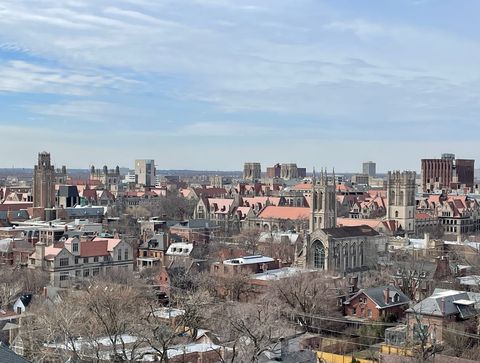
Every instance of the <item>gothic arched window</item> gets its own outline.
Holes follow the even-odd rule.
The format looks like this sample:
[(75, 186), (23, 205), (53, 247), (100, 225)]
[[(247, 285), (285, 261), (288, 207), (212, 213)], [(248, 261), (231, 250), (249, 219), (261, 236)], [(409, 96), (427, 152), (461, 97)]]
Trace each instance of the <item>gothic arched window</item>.
[(313, 251), (313, 263), (315, 268), (324, 269), (325, 267), (325, 249), (323, 245), (320, 241), (316, 241), (313, 246), (314, 250)]
[(395, 211), (395, 218), (398, 218), (399, 214), (399, 212), (397, 211)]
[(345, 269), (349, 268), (348, 267), (348, 250), (346, 246), (344, 246), (343, 249), (344, 268)]
[(365, 243), (361, 242), (359, 248), (359, 265), (362, 266), (364, 265), (364, 244)]
[(352, 268), (356, 267), (356, 248), (355, 243), (353, 243), (350, 248), (351, 268), (352, 266)]

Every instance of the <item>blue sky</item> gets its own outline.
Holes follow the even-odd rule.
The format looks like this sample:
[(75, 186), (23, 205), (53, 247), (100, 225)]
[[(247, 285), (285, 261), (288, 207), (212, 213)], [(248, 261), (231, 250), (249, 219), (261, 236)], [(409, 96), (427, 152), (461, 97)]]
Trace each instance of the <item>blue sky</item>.
[(359, 171), (362, 161), (375, 160), (380, 171), (391, 169), (419, 169), (420, 157), (438, 157), (441, 152), (454, 152), (458, 157), (477, 158), (480, 132), (480, 52), (478, 15), (480, 2), (476, 0), (329, 0), (91, 0), (0, 0), (0, 114), (2, 166), (28, 167), (34, 165), (37, 151), (50, 150), (55, 164), (86, 168), (90, 165), (133, 166), (134, 158), (153, 158), (160, 169), (177, 168), (221, 170), (241, 170), (244, 161), (260, 161), (263, 168), (276, 162), (293, 162), (308, 168), (326, 166), (342, 171)]

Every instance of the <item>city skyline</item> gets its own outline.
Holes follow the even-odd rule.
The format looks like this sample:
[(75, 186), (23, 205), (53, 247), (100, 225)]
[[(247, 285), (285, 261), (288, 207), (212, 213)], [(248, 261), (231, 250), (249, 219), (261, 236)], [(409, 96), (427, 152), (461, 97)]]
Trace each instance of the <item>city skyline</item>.
[(152, 158), (163, 169), (240, 170), (245, 160), (261, 161), (263, 169), (277, 162), (295, 162), (311, 170), (311, 165), (334, 167), (340, 171), (360, 171), (362, 161), (374, 160), (381, 172), (393, 169), (419, 170), (421, 158), (437, 158), (444, 152), (452, 152), (462, 158), (478, 159), (474, 141), (480, 130), (477, 122), (479, 87), (479, 27), (474, 17), (480, 9), (480, 4), (473, 1), (450, 2), (430, 0), (418, 0), (390, 3), (379, 1), (352, 2), (348, 1), (278, 1), (188, 0), (172, 1), (124, 0), (116, 2), (98, 1), (94, 2), (4, 1), (0, 6), (0, 123), (3, 132), (2, 151), (10, 156), (5, 166), (32, 167), (37, 151), (50, 151), (55, 164), (81, 169), (93, 165), (133, 164), (135, 158)]

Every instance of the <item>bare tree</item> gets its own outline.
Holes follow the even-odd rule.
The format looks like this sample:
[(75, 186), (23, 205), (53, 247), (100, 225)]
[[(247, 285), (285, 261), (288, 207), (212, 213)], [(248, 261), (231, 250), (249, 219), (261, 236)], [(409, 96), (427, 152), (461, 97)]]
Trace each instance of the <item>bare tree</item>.
[(216, 306), (216, 313), (212, 320), (216, 330), (229, 348), (229, 352), (222, 361), (227, 362), (258, 362), (261, 354), (269, 350), (276, 344), (278, 344), (285, 334), (288, 327), (282, 316), (280, 306), (275, 303), (271, 298), (263, 297), (254, 303), (242, 303), (234, 302), (224, 303)]
[(328, 322), (319, 318), (315, 319), (315, 316), (323, 317), (328, 316), (333, 318), (337, 316), (341, 316), (337, 303), (336, 289), (332, 280), (322, 272), (312, 272), (297, 275), (277, 281), (270, 286), (270, 293), (272, 298), (278, 300), (283, 308), (284, 313), (295, 319), (297, 323), (303, 326), (308, 330), (312, 329), (317, 330), (327, 326)]

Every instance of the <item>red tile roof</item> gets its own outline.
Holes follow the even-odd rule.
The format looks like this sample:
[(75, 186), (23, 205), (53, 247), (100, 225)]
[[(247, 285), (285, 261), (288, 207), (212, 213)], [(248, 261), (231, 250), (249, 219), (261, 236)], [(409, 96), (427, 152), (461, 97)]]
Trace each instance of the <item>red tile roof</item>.
[(108, 241), (106, 240), (96, 240), (98, 241), (92, 240), (94, 241), (84, 241), (80, 242), (80, 257), (92, 257), (109, 255), (108, 248)]
[(271, 218), (276, 219), (286, 219), (295, 220), (304, 219), (308, 219), (310, 215), (310, 208), (306, 207), (301, 207), (267, 206), (257, 217), (265, 219)]

